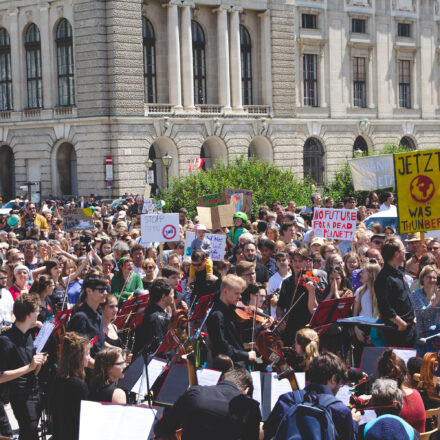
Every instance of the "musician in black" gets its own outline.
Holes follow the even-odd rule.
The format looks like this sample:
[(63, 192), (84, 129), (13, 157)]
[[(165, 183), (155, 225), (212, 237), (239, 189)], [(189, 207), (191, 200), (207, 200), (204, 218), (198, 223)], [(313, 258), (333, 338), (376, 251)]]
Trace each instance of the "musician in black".
[(158, 278), (153, 282), (149, 291), (149, 303), (145, 311), (141, 325), (136, 328), (134, 353), (136, 354), (145, 349), (147, 354), (155, 351), (164, 339), (168, 331), (168, 326), (170, 317), (165, 309), (174, 305), (174, 291), (171, 283), (168, 279)]
[(38, 315), (40, 302), (38, 295), (26, 293), (17, 297), (13, 309), (16, 320), (12, 328), (0, 335), (0, 382), (6, 382), (14, 415), (18, 422), (20, 431), (19, 440), (38, 440), (38, 423), (41, 413), (40, 399), (37, 376), (41, 367), (46, 361), (46, 354), (35, 355), (35, 351), (32, 336), (29, 331), (36, 323)]
[(194, 440), (259, 440), (261, 415), (258, 402), (249, 397), (253, 390), (252, 376), (244, 368), (235, 368), (223, 374), (218, 384), (214, 386), (194, 386), (188, 389), (165, 414), (163, 418), (156, 423), (154, 430), (156, 436), (160, 438), (170, 436), (182, 426), (183, 427), (182, 438)]
[(292, 269), (292, 275), (282, 282), (277, 308), (277, 317), (283, 317), (288, 310), (292, 308), (287, 317), (280, 326), (282, 332), (282, 338), (286, 346), (291, 346), (294, 344), (296, 332), (306, 326), (310, 321), (314, 309), (318, 305), (316, 297), (316, 287), (314, 282), (305, 279), (299, 280), (304, 274), (307, 261), (309, 257), (306, 249), (297, 249), (289, 253), (289, 258)]
[[(97, 338), (92, 347), (90, 353), (93, 358), (101, 350), (105, 348), (105, 323), (100, 309), (99, 308), (100, 304), (104, 303), (109, 287), (106, 279), (98, 275), (92, 273), (86, 277), (83, 283), (81, 296), (79, 302), (72, 312), (70, 320), (67, 327), (67, 331), (73, 331), (88, 338), (89, 340)], [(89, 367), (93, 367), (93, 359), (90, 360)]]
[[(207, 320), (207, 326), (213, 357), (222, 354), (229, 356), (237, 366), (246, 367), (250, 361), (256, 361), (256, 354), (254, 350), (246, 351), (246, 347), (243, 343), (239, 325), (236, 320), (234, 311), (237, 303), (241, 298), (241, 295), (246, 285), (243, 279), (234, 275), (227, 275), (222, 280), (220, 292), (220, 297), (215, 300), (213, 308)], [(249, 346), (247, 348), (254, 348)]]

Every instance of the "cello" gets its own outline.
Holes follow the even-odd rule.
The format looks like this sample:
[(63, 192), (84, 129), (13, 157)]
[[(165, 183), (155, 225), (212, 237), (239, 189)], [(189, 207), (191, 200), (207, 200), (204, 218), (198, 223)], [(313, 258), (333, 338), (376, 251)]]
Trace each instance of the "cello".
[(439, 365), (437, 353), (428, 352), (424, 355), (420, 371), (421, 374), (415, 373), (413, 378), (417, 383), (417, 388), (425, 392), (430, 401), (436, 402), (437, 407), (440, 402), (440, 385), (439, 378), (434, 375), (437, 370)]

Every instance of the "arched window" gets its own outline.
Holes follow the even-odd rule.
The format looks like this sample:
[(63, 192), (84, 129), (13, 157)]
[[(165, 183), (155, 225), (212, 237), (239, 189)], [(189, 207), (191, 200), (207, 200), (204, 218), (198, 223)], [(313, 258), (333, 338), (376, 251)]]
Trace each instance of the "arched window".
[(9, 35), (6, 29), (2, 28), (0, 31), (0, 110), (12, 110), (12, 86), (11, 63), (11, 53), (10, 40)]
[(156, 71), (155, 48), (155, 35), (153, 27), (150, 21), (145, 17), (143, 17), (143, 51), (144, 73), (144, 86), (145, 102), (150, 103), (157, 103), (156, 84)]
[(252, 48), (250, 35), (247, 29), (242, 25), (240, 25), (240, 33), (241, 55), (242, 84), (242, 95), (243, 105), (252, 105), (252, 59), (251, 54)]
[[(368, 146), (366, 141), (363, 136), (358, 136), (355, 140), (353, 147), (353, 155), (355, 156), (360, 155), (364, 155), (368, 154)], [(362, 154), (359, 153), (361, 150)]]
[(40, 33), (38, 28), (35, 24), (31, 24), (26, 32), (25, 41), (26, 58), (27, 78), (28, 108), (43, 108), (43, 103), (42, 77), (41, 54), (41, 50)]
[(60, 187), (61, 195), (78, 195), (77, 163), (77, 156), (74, 147), (69, 143), (63, 143), (58, 149), (56, 158), (58, 173), (60, 181)]
[(416, 146), (412, 138), (408, 136), (404, 136), (400, 141), (400, 146), (409, 151), (411, 151), (416, 150)]
[(201, 27), (196, 21), (192, 21), (192, 37), (193, 59), (194, 83), (194, 100), (195, 104), (204, 104), (207, 102), (206, 89), (206, 71), (205, 48), (206, 44), (204, 32)]
[(304, 145), (303, 158), (304, 176), (310, 176), (316, 183), (321, 184), (324, 182), (324, 150), (321, 143), (318, 139), (312, 137), (307, 139)]
[(73, 106), (75, 102), (74, 63), (73, 52), (73, 47), (72, 28), (68, 20), (62, 19), (57, 27), (56, 36), (57, 55), (58, 79), (59, 105), (62, 106)]
[(0, 194), (5, 202), (9, 201), (9, 200), (15, 196), (15, 163), (14, 154), (11, 148), (6, 145), (2, 145), (4, 146), (0, 146)]

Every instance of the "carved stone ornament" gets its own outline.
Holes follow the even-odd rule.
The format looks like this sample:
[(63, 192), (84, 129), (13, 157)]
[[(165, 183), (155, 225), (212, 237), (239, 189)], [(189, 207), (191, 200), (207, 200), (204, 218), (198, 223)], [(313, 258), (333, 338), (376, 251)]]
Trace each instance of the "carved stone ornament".
[(412, 12), (416, 12), (416, 0), (393, 0), (393, 9), (395, 10)]
[(347, 5), (352, 6), (371, 7), (372, 7), (372, 0), (346, 0)]

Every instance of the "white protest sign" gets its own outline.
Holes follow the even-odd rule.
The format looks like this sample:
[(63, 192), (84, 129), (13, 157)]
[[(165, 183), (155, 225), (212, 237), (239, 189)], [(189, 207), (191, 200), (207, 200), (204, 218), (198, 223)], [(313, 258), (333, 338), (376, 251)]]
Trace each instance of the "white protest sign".
[(165, 214), (157, 213), (159, 214), (144, 215), (146, 214), (141, 215), (141, 232), (142, 242), (166, 242), (179, 241), (180, 237), (179, 232), (179, 213)]
[(394, 178), (394, 168), (393, 157), (392, 153), (387, 155), (371, 156), (348, 160), (354, 188), (357, 191), (363, 190), (370, 191), (378, 189), (394, 187), (395, 183)]
[(154, 211), (154, 200), (151, 198), (145, 198), (142, 210), (142, 214), (152, 214)]
[(314, 215), (312, 225), (314, 232), (314, 237), (320, 237), (335, 240), (352, 240), (356, 230), (357, 210), (322, 208), (316, 208), (314, 211)]
[[(212, 250), (210, 258), (214, 261), (220, 261), (224, 259), (225, 250), (226, 242), (226, 235), (222, 234), (210, 234), (208, 233), (204, 236), (211, 241)], [(188, 231), (186, 232), (185, 251), (185, 255), (190, 257), (191, 255), (190, 247), (192, 242), (195, 238), (195, 232)]]

